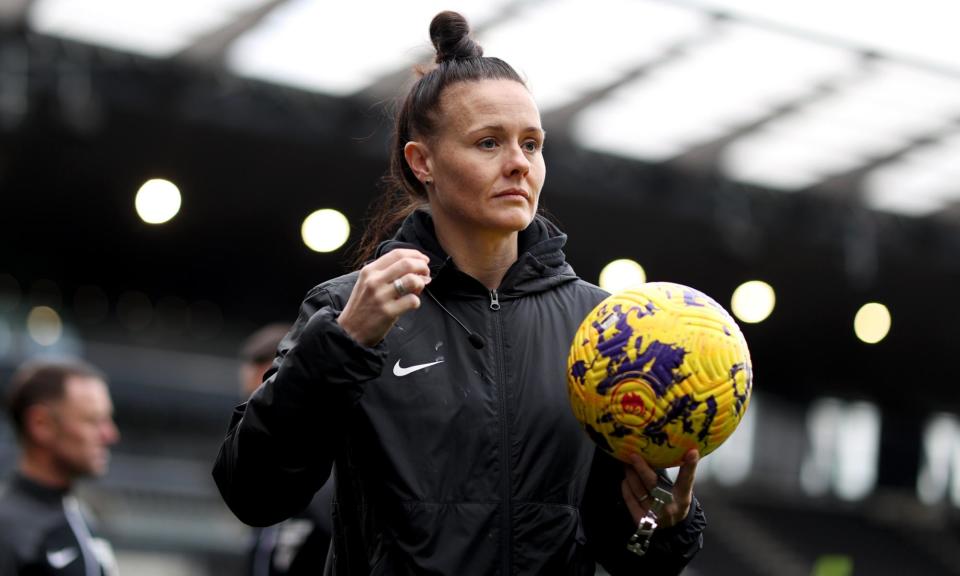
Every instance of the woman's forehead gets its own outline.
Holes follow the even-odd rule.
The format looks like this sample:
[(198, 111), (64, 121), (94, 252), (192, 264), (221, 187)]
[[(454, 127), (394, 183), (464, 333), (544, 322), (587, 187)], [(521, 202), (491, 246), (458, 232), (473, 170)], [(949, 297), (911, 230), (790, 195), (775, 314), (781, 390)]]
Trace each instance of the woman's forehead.
[(539, 129), (541, 125), (539, 110), (532, 96), (524, 85), (512, 80), (498, 80), (463, 81), (447, 87), (441, 98), (441, 108), (446, 122), (460, 129), (470, 129), (488, 126), (512, 127), (519, 125), (524, 129), (529, 128)]

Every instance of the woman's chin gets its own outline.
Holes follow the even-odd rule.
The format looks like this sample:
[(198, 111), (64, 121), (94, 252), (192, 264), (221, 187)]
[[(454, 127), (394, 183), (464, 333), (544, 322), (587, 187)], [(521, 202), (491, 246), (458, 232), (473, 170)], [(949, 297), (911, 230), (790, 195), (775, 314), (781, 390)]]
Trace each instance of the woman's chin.
[(534, 214), (527, 211), (511, 211), (498, 219), (498, 228), (511, 232), (519, 232), (524, 230), (530, 225), (534, 218)]

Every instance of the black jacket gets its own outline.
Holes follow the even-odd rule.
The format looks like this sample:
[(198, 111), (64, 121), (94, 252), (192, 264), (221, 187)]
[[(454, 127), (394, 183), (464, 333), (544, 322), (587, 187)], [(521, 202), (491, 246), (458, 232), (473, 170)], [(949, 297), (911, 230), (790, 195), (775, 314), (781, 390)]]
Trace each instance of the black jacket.
[(246, 576), (319, 576), (323, 573), (332, 532), (332, 507), (333, 479), (331, 478), (316, 494), (309, 505), (291, 518), (270, 526), (254, 528), (247, 560)]
[[(356, 272), (321, 284), (306, 296), (297, 323), (282, 344), (265, 384), (235, 413), (213, 472), (224, 499), (239, 519), (256, 526), (274, 523), (304, 507), (336, 464), (333, 553), (327, 574), (594, 574), (594, 558), (614, 574), (676, 574), (699, 549), (704, 520), (697, 503), (684, 523), (658, 534), (647, 557), (637, 558), (623, 548), (635, 527), (619, 495), (624, 466), (595, 448), (577, 423), (568, 404), (565, 372), (568, 347), (580, 322), (607, 293), (577, 278), (561, 252), (567, 236), (539, 217), (519, 237), (519, 257), (495, 292), (458, 270), (437, 243), (429, 214), (417, 211), (405, 221), (396, 238), (380, 246), (380, 254), (400, 246), (415, 247), (430, 256), (433, 280), (418, 309), (403, 316), (376, 348), (362, 347), (335, 323), (356, 282)], [(480, 350), (471, 343), (470, 330), (484, 341)]]
[(116, 561), (109, 543), (105, 540), (95, 537), (81, 511), (79, 502), (67, 490), (46, 487), (18, 473), (13, 477), (0, 498), (0, 576), (110, 576), (116, 574)]

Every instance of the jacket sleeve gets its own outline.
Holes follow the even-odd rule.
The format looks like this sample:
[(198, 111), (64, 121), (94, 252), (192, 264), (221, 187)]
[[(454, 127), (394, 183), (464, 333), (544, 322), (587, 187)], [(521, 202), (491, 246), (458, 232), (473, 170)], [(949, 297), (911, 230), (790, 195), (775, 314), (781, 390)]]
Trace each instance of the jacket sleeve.
[(621, 495), (621, 483), (624, 477), (623, 464), (597, 448), (594, 458), (581, 510), (583, 524), (588, 546), (597, 561), (613, 576), (678, 575), (702, 547), (702, 533), (706, 525), (704, 513), (698, 501), (694, 498), (687, 517), (677, 525), (655, 531), (647, 553), (641, 557), (627, 550), (627, 543), (637, 528)]
[(364, 382), (379, 376), (385, 355), (382, 343), (375, 348), (364, 347), (347, 335), (336, 321), (339, 312), (329, 294), (322, 286), (307, 294), (296, 323), (280, 345), (275, 359), (262, 384), (246, 403), (236, 408), (214, 466), (213, 475), (225, 503), (241, 521), (254, 526), (267, 526), (288, 518), (304, 509), (327, 479), (351, 409), (360, 398)]

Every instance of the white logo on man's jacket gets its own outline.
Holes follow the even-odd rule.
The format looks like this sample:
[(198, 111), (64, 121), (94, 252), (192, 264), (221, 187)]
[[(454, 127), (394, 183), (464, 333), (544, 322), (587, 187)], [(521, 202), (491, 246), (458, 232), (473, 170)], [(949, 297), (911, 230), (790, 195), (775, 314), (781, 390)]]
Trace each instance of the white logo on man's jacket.
[(393, 374), (398, 377), (402, 377), (419, 370), (444, 362), (444, 360), (440, 360), (433, 362), (405, 367), (401, 367), (399, 359), (393, 368)]
[(79, 557), (79, 550), (74, 547), (69, 547), (54, 551), (48, 551), (46, 554), (47, 561), (52, 567), (59, 570), (65, 567)]

